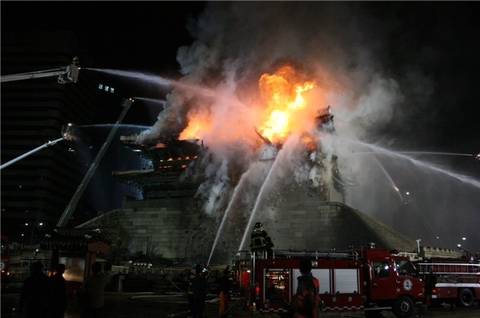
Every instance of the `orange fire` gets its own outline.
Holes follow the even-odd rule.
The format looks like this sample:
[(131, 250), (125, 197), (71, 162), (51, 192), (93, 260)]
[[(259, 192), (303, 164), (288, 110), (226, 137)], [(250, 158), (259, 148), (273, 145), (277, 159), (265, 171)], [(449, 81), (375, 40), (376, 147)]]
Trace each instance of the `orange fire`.
[(179, 138), (181, 140), (202, 139), (205, 133), (210, 130), (211, 126), (211, 122), (209, 114), (201, 112), (194, 112), (188, 114), (188, 123), (186, 128), (180, 133)]
[(303, 81), (292, 66), (287, 65), (280, 68), (273, 74), (264, 74), (260, 77), (259, 84), (260, 92), (266, 105), (264, 119), (258, 130), (259, 133), (270, 141), (276, 144), (283, 143), (288, 135), (293, 132), (299, 132), (305, 127), (302, 118), (306, 108), (309, 106), (304, 95), (316, 86), (315, 81)]
[(255, 129), (264, 138), (277, 145), (283, 144), (289, 135), (295, 133), (302, 134), (311, 130), (315, 124), (315, 118), (318, 114), (319, 107), (324, 107), (325, 102), (323, 90), (319, 90), (315, 81), (306, 78), (304, 74), (298, 71), (292, 65), (286, 65), (277, 69), (273, 74), (265, 73), (259, 79), (258, 85), (261, 99), (241, 109), (234, 107), (224, 107), (226, 103), (219, 103), (202, 108), (197, 107), (188, 113), (188, 121), (187, 126), (179, 135), (179, 140), (211, 138), (210, 142), (219, 143), (236, 141), (240, 140), (248, 142), (253, 145), (258, 145), (258, 137), (255, 133)]

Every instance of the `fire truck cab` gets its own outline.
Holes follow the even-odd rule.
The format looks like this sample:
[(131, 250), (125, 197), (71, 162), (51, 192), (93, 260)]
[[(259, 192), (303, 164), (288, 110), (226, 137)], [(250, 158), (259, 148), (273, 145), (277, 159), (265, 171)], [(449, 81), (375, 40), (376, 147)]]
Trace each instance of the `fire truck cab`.
[[(315, 252), (311, 253), (297, 252), (277, 252), (275, 257), (268, 259), (252, 259), (251, 275), (255, 306), (262, 311), (287, 312), (297, 289), (297, 279), (301, 274), (299, 269), (300, 261), (306, 257), (312, 261), (312, 275), (320, 281), (319, 296), (322, 301), (322, 310), (327, 312), (356, 311), (365, 311), (366, 316), (376, 316), (380, 311), (391, 310), (399, 317), (409, 317), (414, 314), (416, 305), (424, 303), (424, 282), (418, 275), (416, 268), (406, 257), (397, 256), (386, 250), (380, 249), (365, 249), (358, 252), (336, 253), (329, 252), (325, 253)], [(245, 267), (243, 270), (250, 273)]]

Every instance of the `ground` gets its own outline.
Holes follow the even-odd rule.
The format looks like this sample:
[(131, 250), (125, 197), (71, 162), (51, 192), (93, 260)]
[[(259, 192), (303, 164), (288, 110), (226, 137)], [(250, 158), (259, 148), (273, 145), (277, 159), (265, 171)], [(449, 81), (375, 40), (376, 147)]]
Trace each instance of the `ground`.
[[(129, 317), (142, 318), (153, 317), (160, 318), (189, 317), (187, 300), (184, 295), (177, 293), (159, 295), (150, 293), (106, 293), (106, 317), (111, 318), (131, 318)], [(473, 318), (480, 317), (480, 309), (478, 306), (473, 309), (456, 308), (452, 311), (450, 308), (436, 308), (429, 310), (425, 317), (438, 317)], [(230, 318), (237, 318), (255, 317), (272, 318), (281, 317), (276, 314), (264, 314), (257, 312), (250, 312), (242, 309), (240, 298), (232, 302)], [(2, 317), (7, 318), (12, 318), (21, 317), (20, 314), (11, 311), (12, 305), (18, 301), (18, 294), (2, 294)], [(217, 317), (218, 304), (214, 298), (206, 306), (205, 318)], [(322, 314), (321, 317), (337, 318), (338, 317), (348, 317), (352, 318), (363, 317), (362, 313), (346, 313), (344, 314)], [(80, 318), (78, 307), (72, 304), (65, 316), (67, 318)], [(384, 318), (390, 318), (394, 315), (384, 314)]]

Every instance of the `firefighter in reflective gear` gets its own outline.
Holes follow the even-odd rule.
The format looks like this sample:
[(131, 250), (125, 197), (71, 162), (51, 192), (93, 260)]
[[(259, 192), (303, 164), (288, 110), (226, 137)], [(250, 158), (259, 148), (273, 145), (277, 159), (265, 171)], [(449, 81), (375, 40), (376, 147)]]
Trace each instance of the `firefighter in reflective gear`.
[(251, 240), (250, 247), (252, 252), (263, 251), (266, 247), (266, 239), (268, 235), (267, 234), (263, 227), (263, 225), (259, 222), (258, 221), (255, 225), (251, 235)]
[(296, 293), (292, 302), (294, 313), (293, 318), (318, 318), (319, 316), (320, 299), (319, 294), (319, 289), (320, 285), (318, 280), (311, 274), (311, 260), (305, 259), (300, 262), (300, 269), (301, 275), (298, 279), (298, 285)]
[(251, 252), (256, 254), (259, 257), (271, 257), (273, 254), (273, 249), (274, 245), (271, 239), (266, 232), (263, 227), (262, 223), (258, 222), (255, 225), (251, 235), (250, 246)]

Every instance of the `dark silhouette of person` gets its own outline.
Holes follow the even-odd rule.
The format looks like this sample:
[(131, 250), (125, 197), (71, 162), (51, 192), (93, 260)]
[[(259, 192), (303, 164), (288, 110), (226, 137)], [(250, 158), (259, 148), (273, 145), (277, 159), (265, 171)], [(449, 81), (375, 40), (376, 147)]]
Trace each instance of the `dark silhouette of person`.
[(229, 266), (227, 266), (219, 280), (219, 317), (227, 317), (228, 307), (229, 302), (230, 298), (230, 292), (232, 285)]
[(20, 310), (24, 312), (24, 317), (29, 318), (46, 318), (48, 314), (49, 281), (47, 276), (43, 272), (43, 266), (41, 262), (33, 262), (30, 267), (31, 274), (24, 282), (20, 298)]
[(65, 264), (58, 264), (55, 269), (55, 273), (50, 279), (50, 310), (49, 310), (51, 318), (63, 318), (67, 305), (66, 282), (62, 274), (65, 272)]
[(204, 310), (207, 290), (207, 281), (204, 274), (202, 272), (202, 267), (197, 264), (195, 268), (195, 276), (191, 279), (189, 288), (191, 296), (191, 310), (193, 318), (202, 318)]
[(111, 278), (108, 274), (102, 272), (102, 267), (100, 263), (96, 262), (92, 266), (92, 274), (86, 281), (82, 293), (82, 315), (87, 318), (95, 318), (103, 316), (104, 308), (104, 291), (106, 286), (109, 282)]
[(294, 318), (318, 318), (319, 298), (318, 294), (320, 285), (318, 280), (312, 275), (311, 271), (312, 267), (311, 260), (307, 259), (301, 260), (299, 268), (301, 275), (297, 278), (298, 282), (297, 290), (293, 301), (294, 309)]

